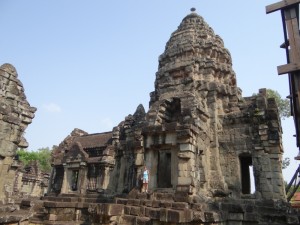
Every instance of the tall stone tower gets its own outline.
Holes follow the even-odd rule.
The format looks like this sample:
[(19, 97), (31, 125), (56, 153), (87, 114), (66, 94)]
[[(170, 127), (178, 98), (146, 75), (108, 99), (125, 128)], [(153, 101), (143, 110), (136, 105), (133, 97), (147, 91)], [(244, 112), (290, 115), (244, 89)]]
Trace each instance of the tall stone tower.
[(197, 13), (193, 12), (184, 18), (176, 31), (172, 33), (164, 52), (159, 58), (159, 66), (155, 82), (155, 91), (151, 93), (150, 108), (146, 118), (147, 126), (142, 130), (145, 137), (145, 151), (146, 161), (151, 170), (150, 188), (174, 188), (178, 191), (186, 191), (192, 194), (209, 196), (228, 195), (239, 197), (244, 194), (251, 194), (250, 171), (253, 167), (254, 172), (256, 191), (257, 196), (262, 196), (269, 199), (285, 199), (284, 185), (281, 173), (281, 155), (282, 151), (281, 138), (281, 127), (274, 99), (267, 100), (265, 90), (261, 90), (257, 97), (243, 98), (241, 94), (241, 90), (237, 87), (235, 74), (232, 68), (232, 61), (229, 51), (225, 48), (222, 40)]
[[(269, 224), (298, 224), (297, 215), (291, 212), (286, 200), (281, 168), (282, 149), (280, 120), (275, 99), (267, 99), (266, 89), (261, 89), (257, 95), (249, 97), (242, 97), (241, 90), (237, 87), (230, 54), (224, 46), (223, 42), (197, 13), (193, 11), (183, 19), (177, 30), (173, 32), (164, 52), (159, 58), (159, 65), (155, 81), (155, 91), (150, 94), (150, 106), (147, 113), (141, 104), (133, 115), (129, 115), (110, 132), (95, 134), (87, 134), (83, 132), (74, 132), (63, 141), (53, 155), (53, 169), (48, 196), (44, 198), (44, 205), (48, 212), (42, 219), (61, 224), (65, 221), (77, 221), (88, 224), (195, 224), (236, 224), (240, 225)], [(149, 192), (142, 192), (139, 185), (144, 165), (149, 169)], [(253, 170), (253, 182), (250, 178)]]
[(1, 176), (0, 185), (0, 201), (4, 202), (12, 191), (15, 178), (15, 174), (17, 163), (14, 159), (18, 148), (25, 148), (29, 146), (23, 135), (27, 127), (32, 121), (36, 108), (30, 106), (25, 95), (23, 85), (19, 79), (15, 68), (9, 64), (3, 64), (0, 68), (0, 178)]

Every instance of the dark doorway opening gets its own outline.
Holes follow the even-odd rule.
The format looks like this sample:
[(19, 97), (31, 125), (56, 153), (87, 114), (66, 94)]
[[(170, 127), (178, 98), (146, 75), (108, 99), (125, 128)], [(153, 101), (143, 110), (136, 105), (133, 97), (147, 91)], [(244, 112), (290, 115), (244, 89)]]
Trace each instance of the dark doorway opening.
[(88, 164), (88, 174), (87, 172), (88, 181), (87, 190), (92, 192), (97, 190), (99, 182), (100, 172), (101, 172), (100, 165), (98, 164)]
[(251, 175), (250, 170), (252, 170), (253, 169), (252, 164), (252, 157), (248, 155), (246, 156), (240, 156), (240, 160), (241, 174), (241, 178), (242, 194), (251, 194), (251, 186), (254, 186), (252, 185), (251, 184)]
[(77, 191), (78, 187), (78, 178), (79, 170), (72, 170), (71, 185), (72, 192), (73, 191)]
[(64, 177), (64, 168), (61, 166), (56, 166), (58, 167), (54, 167), (54, 177), (52, 185), (52, 191), (57, 192), (55, 193), (60, 193), (61, 190)]
[(157, 184), (158, 188), (170, 188), (172, 187), (171, 178), (171, 153), (169, 152), (163, 151), (159, 151), (158, 160), (157, 180)]

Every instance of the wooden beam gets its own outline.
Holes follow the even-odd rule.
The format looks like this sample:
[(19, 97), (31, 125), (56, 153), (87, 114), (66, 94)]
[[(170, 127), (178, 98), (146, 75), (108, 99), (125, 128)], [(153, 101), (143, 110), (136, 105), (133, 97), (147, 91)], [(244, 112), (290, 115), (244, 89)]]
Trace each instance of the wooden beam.
[(300, 136), (299, 132), (300, 126), (300, 91), (300, 81), (299, 72), (293, 76), (294, 80), (294, 89), (293, 94), (296, 96), (294, 100), (293, 98), (294, 108), (295, 116), (294, 114), (295, 123), (296, 132), (297, 140), (297, 147), (299, 147), (300, 141)]
[(298, 25), (297, 18), (292, 18), (294, 19), (286, 20), (286, 25), (288, 33), (289, 38), (290, 50), (290, 61), (293, 62), (297, 63), (300, 62), (300, 39)]
[(279, 2), (266, 6), (266, 12), (267, 14), (290, 6), (298, 3), (299, 5), (300, 1), (300, 0), (284, 0)]
[(280, 75), (290, 73), (297, 71), (300, 71), (300, 63), (290, 63), (288, 64), (282, 65), (277, 67), (278, 75)]

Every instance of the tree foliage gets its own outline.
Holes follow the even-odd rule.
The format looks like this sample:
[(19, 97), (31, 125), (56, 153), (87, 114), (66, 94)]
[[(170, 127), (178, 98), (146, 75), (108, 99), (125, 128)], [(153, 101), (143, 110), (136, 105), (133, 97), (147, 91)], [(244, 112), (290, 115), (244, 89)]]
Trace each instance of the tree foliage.
[(283, 159), (282, 164), (282, 169), (286, 169), (290, 164), (290, 158), (287, 157)]
[(19, 160), (23, 162), (25, 164), (23, 165), (27, 165), (32, 161), (37, 160), (39, 163), (43, 172), (50, 172), (51, 170), (51, 163), (50, 165), (51, 159), (51, 154), (52, 150), (48, 149), (50, 148), (48, 147), (44, 148), (41, 148), (36, 151), (27, 151), (23, 149), (19, 149), (17, 152), (18, 156), (19, 156)]
[[(266, 89), (267, 98), (274, 98), (278, 107), (278, 110), (280, 118), (283, 119), (287, 118), (291, 116), (291, 110), (290, 101), (287, 99), (282, 99), (281, 95), (275, 90), (271, 89)], [(290, 158), (284, 158), (282, 162), (282, 169), (286, 169), (290, 164)], [(253, 94), (253, 96), (257, 95), (258, 94)]]
[(279, 112), (280, 118), (284, 119), (290, 117), (291, 115), (290, 101), (287, 99), (282, 99), (280, 94), (276, 91), (271, 89), (267, 89), (267, 97), (270, 98), (274, 98), (277, 104)]
[[(289, 117), (291, 116), (291, 112), (290, 101), (287, 99), (282, 99), (280, 95), (277, 91), (271, 89), (267, 89), (267, 97), (270, 98), (274, 98), (277, 104), (280, 118), (284, 119)], [(290, 158), (286, 157), (288, 158), (284, 158), (282, 162), (282, 169), (286, 169), (290, 164)]]
[[(281, 95), (275, 90), (271, 89), (266, 89), (267, 98), (274, 98), (278, 107), (278, 110), (280, 118), (283, 119), (287, 118), (291, 116), (291, 112), (290, 101), (287, 99), (282, 99)], [(255, 96), (258, 94), (254, 93), (253, 96)]]

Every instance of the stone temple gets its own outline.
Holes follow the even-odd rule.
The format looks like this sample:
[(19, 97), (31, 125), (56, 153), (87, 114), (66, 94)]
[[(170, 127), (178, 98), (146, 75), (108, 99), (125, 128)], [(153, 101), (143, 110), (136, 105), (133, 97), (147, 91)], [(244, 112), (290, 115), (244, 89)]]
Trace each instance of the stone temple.
[(19, 79), (16, 69), (11, 64), (3, 64), (0, 68), (0, 178), (0, 202), (5, 203), (10, 200), (11, 194), (13, 190), (18, 163), (15, 157), (18, 148), (24, 148), (28, 147), (28, 143), (23, 136), (26, 128), (32, 121), (36, 109), (35, 107), (31, 107), (26, 98), (24, 91), (23, 85)]
[[(43, 199), (43, 204), (34, 216), (29, 219), (30, 224), (122, 224), (126, 225), (187, 224), (211, 224), (236, 225), (299, 224), (298, 217), (286, 201), (284, 182), (282, 175), (282, 130), (275, 100), (267, 98), (265, 89), (261, 89), (257, 95), (243, 98), (241, 91), (237, 86), (235, 74), (233, 70), (231, 57), (222, 40), (197, 13), (193, 12), (184, 18), (176, 31), (172, 33), (163, 53), (159, 56), (159, 64), (155, 82), (155, 90), (150, 93), (149, 111), (145, 112), (144, 107), (139, 105), (133, 115), (129, 115), (110, 132), (91, 134), (76, 128), (54, 151), (52, 163), (53, 167), (47, 195)], [(140, 192), (140, 181), (142, 170), (146, 164), (150, 172), (149, 193)], [(254, 179), (250, 178), (252, 170)]]

